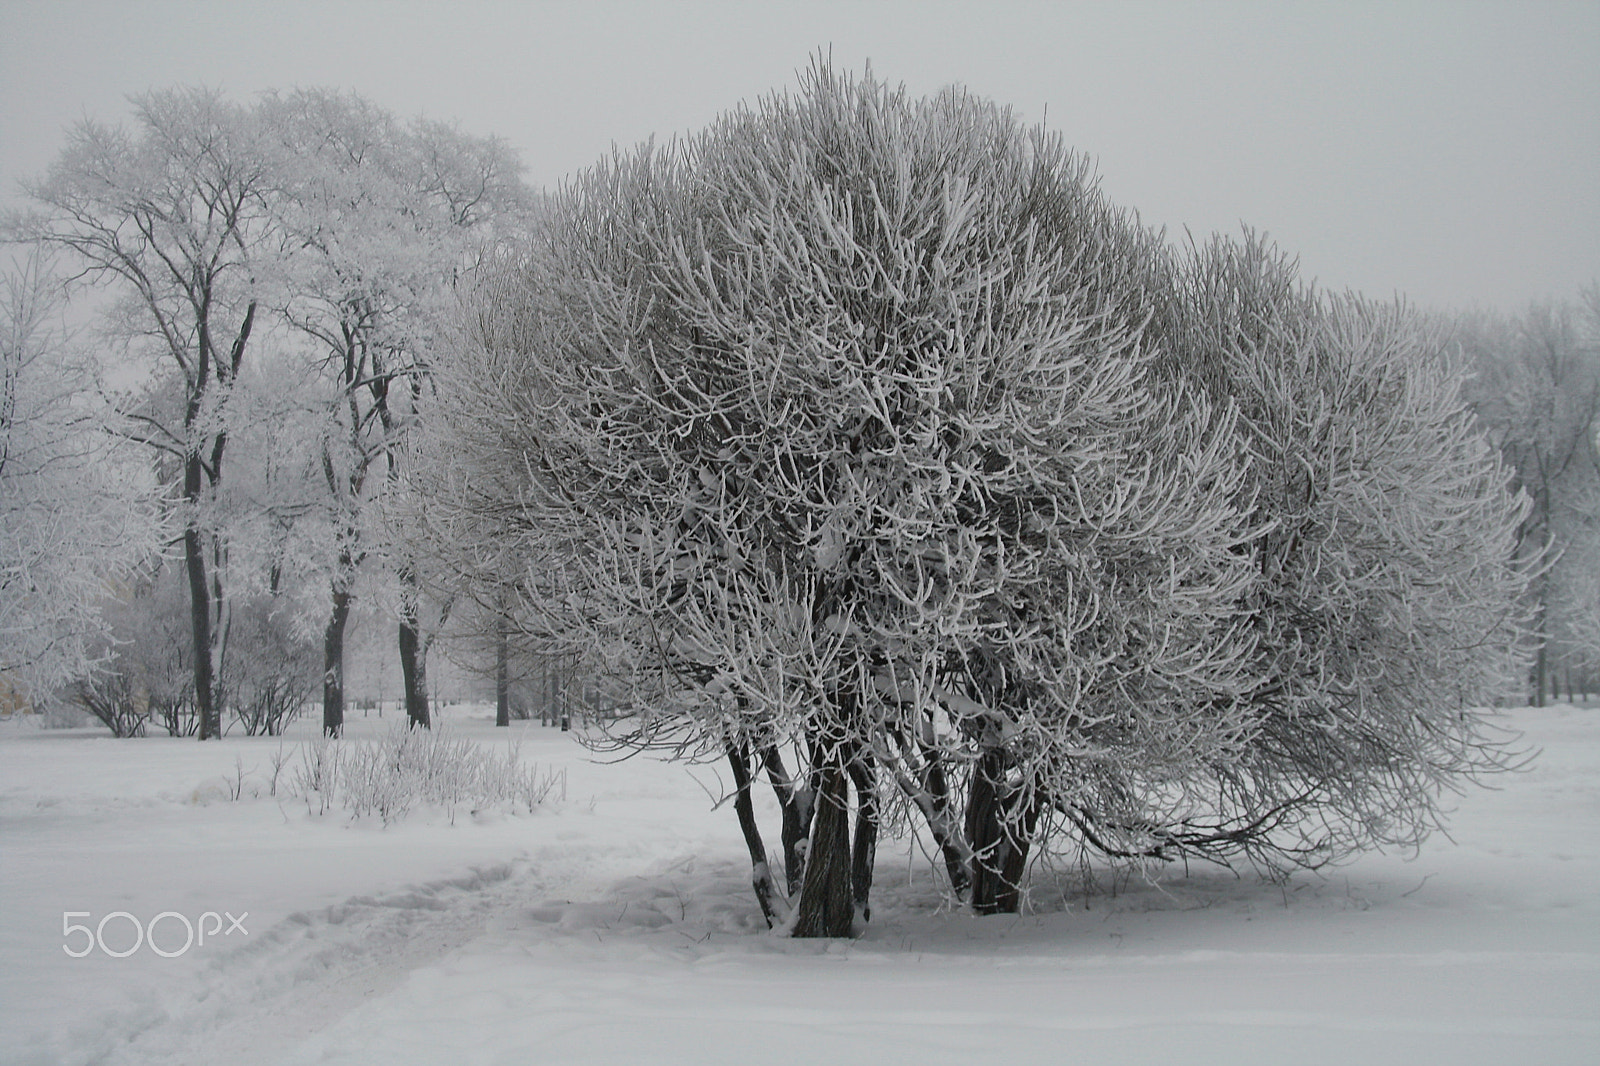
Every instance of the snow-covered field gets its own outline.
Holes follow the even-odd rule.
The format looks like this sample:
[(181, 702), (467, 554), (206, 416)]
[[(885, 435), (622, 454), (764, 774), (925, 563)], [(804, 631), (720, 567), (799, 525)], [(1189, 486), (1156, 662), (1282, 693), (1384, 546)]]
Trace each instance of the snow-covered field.
[[(535, 813), (416, 811), (389, 827), (339, 814), (312, 817), (303, 801), (266, 795), (277, 739), (121, 740), (0, 722), (0, 1063), (1591, 1063), (1600, 1061), (1600, 710), (1560, 706), (1511, 716), (1543, 754), (1528, 771), (1458, 800), (1453, 839), (1435, 838), (1419, 857), (1369, 855), (1323, 878), (1298, 877), (1284, 887), (1197, 867), (1158, 886), (1078, 870), (1034, 870), (1030, 911), (1023, 916), (972, 919), (941, 906), (938, 883), (908, 844), (887, 844), (880, 852), (873, 921), (862, 940), (800, 943), (767, 935), (749, 889), (743, 845), (713, 769), (637, 760), (606, 766), (557, 731), (517, 727), (523, 759), (566, 774), (565, 794)], [(158, 956), (147, 943), (123, 959), (80, 950), (86, 933), (63, 934), (65, 922), (98, 926), (112, 951), (133, 944), (133, 924), (169, 912), (244, 918), (180, 954), (185, 928), (176, 916), (157, 922)], [(505, 743), (481, 710), (450, 709), (445, 725), (486, 744)], [(355, 719), (351, 735), (376, 734), (378, 719)]]

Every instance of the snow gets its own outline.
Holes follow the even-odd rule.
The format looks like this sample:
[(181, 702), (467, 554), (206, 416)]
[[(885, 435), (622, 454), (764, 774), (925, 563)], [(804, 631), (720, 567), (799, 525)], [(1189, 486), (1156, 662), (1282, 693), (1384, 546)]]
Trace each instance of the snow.
[[(747, 1063), (751, 1061), (1016, 1062), (1596, 1062), (1600, 1044), (1600, 710), (1564, 706), (1511, 713), (1541, 754), (1530, 770), (1460, 797), (1449, 840), (1438, 836), (1416, 857), (1370, 854), (1324, 878), (1300, 876), (1281, 886), (1204, 867), (1156, 884), (1071, 868), (1034, 870), (1028, 913), (980, 919), (952, 911), (915, 846), (887, 841), (881, 849), (871, 924), (859, 941), (791, 941), (767, 934), (750, 887), (750, 866), (731, 810), (710, 808), (727, 775), (639, 758), (603, 766), (560, 731), (516, 726), (522, 759), (568, 774), (566, 794), (532, 814), (497, 810), (464, 817), (417, 809), (395, 824), (309, 814), (303, 801), (266, 795), (277, 739), (129, 740), (0, 722), (0, 1063)], [(131, 915), (241, 913), (249, 935), (214, 936), (180, 956), (67, 957), (61, 912)], [(482, 744), (506, 744), (481, 708), (448, 710), (445, 721)], [(128, 922), (116, 918), (104, 930), (116, 947), (132, 941)], [(182, 945), (182, 928), (167, 918), (159, 931), (164, 948)], [(354, 720), (351, 733), (377, 736), (385, 722)], [(298, 723), (291, 750), (315, 725)], [(229, 798), (243, 768), (244, 797)], [(770, 796), (757, 811), (771, 825)]]

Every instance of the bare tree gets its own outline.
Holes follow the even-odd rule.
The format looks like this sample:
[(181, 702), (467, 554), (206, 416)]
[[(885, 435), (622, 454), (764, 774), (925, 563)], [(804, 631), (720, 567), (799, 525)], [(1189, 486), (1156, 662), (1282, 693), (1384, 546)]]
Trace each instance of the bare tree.
[(270, 227), (265, 203), (273, 175), (251, 114), (208, 90), (178, 89), (134, 97), (135, 133), (86, 120), (70, 131), (67, 146), (44, 179), (25, 187), (39, 209), (10, 228), (72, 257), (79, 280), (111, 286), (122, 303), (118, 329), (131, 348), (152, 352), (179, 384), (180, 404), (170, 418), (135, 409), (125, 412), (128, 435), (177, 460), (184, 560), (190, 596), (194, 674), (202, 740), (219, 734), (221, 710), (218, 685), (228, 638), (227, 541), (209, 509), (224, 481), (232, 415), (230, 399), (257, 320), (257, 258)]
[[(528, 199), (509, 149), (496, 140), (471, 137), (445, 124), (420, 122), (405, 128), (386, 112), (351, 94), (306, 89), (265, 101), (261, 108), (282, 152), (282, 176), (273, 205), (279, 217), (284, 277), (280, 308), (290, 324), (313, 341), (329, 392), (318, 474), (328, 503), (330, 611), (324, 630), (323, 729), (332, 736), (341, 731), (344, 711), (343, 644), (358, 570), (371, 548), (364, 512), (376, 486), (371, 473), (392, 484), (400, 474), (401, 444), (445, 322), (453, 316), (455, 279), (471, 263), (474, 235), (505, 227), (525, 208)], [(415, 564), (401, 554), (394, 558), (400, 581), (400, 646), (408, 712), (415, 724), (427, 725), (426, 635), (422, 634)]]
[(1534, 607), (1531, 688), (1534, 704), (1542, 707), (1553, 689), (1555, 656), (1576, 637), (1570, 623), (1577, 608), (1569, 594), (1586, 583), (1585, 561), (1595, 553), (1600, 536), (1600, 465), (1595, 436), (1600, 420), (1600, 350), (1592, 331), (1586, 336), (1579, 311), (1567, 304), (1541, 304), (1512, 319), (1481, 316), (1463, 321), (1458, 332), (1466, 358), (1475, 372), (1470, 391), (1476, 412), (1532, 505), (1519, 530), (1519, 552), (1525, 559), (1545, 561), (1531, 589)]
[(45, 252), (36, 246), (6, 272), (0, 298), (0, 528), (0, 674), (37, 704), (66, 683), (84, 678), (105, 658), (107, 622), (99, 609), (108, 591), (127, 579), (139, 563), (158, 549), (160, 525), (141, 472), (108, 429), (109, 412), (97, 402), (93, 364), (76, 354), (61, 318), (66, 293)]

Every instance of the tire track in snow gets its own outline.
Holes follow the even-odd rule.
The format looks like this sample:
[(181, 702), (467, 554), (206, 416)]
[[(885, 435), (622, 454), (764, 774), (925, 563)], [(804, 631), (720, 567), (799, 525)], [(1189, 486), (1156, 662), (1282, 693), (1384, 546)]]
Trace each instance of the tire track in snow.
[(329, 907), (292, 914), (209, 966), (200, 974), (200, 985), (169, 996), (162, 1010), (131, 1032), (105, 1034), (116, 1044), (86, 1061), (116, 1066), (262, 1061), (306, 1038), (372, 997), (385, 994), (407, 979), (409, 974), (482, 935), (493, 916), (544, 890), (547, 880), (524, 858), (515, 862), (475, 868), (469, 874), (377, 895), (356, 896)]
[(527, 914), (540, 900), (586, 913), (589, 903), (607, 897), (622, 878), (663, 852), (682, 862), (681, 841), (670, 833), (655, 834), (654, 846), (589, 840), (575, 828), (564, 826), (544, 843), (514, 861), (472, 868), (470, 873), (384, 893), (354, 896), (334, 905), (294, 912), (209, 965), (192, 980), (159, 996), (157, 1006), (134, 1015), (125, 1011), (102, 1019), (99, 1036), (78, 1045), (96, 1049), (80, 1062), (97, 1066), (212, 1066), (215, 1062), (274, 1062), (296, 1046), (370, 1000), (380, 998), (405, 983), (412, 974), (484, 935), (507, 935), (527, 923)]

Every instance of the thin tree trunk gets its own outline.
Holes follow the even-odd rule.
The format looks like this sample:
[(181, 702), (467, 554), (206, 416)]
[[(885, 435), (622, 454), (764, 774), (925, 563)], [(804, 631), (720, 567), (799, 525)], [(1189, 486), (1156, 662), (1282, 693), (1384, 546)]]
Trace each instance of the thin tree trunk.
[[(221, 737), (222, 705), (220, 680), (230, 621), (229, 606), (222, 587), (224, 546), (220, 540), (212, 542), (217, 558), (207, 581), (203, 540), (191, 514), (185, 533), (185, 549), (191, 595), (191, 614), (194, 630), (196, 699), (199, 718), (199, 740)], [(185, 499), (192, 508), (200, 503), (203, 476), (214, 494), (221, 479), (228, 432), (224, 426), (211, 437), (209, 470), (198, 452), (191, 451), (185, 458)], [(213, 359), (209, 322), (211, 295), (208, 285), (197, 315), (197, 374), (185, 415), (185, 429), (192, 432), (196, 426)], [(217, 385), (225, 388), (236, 379), (252, 329), (257, 303), (250, 301), (226, 362), (216, 364)]]
[(952, 817), (952, 802), (947, 778), (941, 761), (935, 752), (924, 751), (928, 766), (925, 773), (925, 786), (931, 797), (932, 810), (936, 818), (929, 818), (929, 826), (942, 853), (952, 890), (958, 899), (966, 897), (970, 890), (970, 848), (963, 847)]
[(571, 723), (571, 696), (570, 691), (573, 679), (572, 671), (568, 671), (564, 675), (558, 667), (557, 671), (556, 708), (557, 723), (562, 732), (570, 731)]
[(497, 626), (496, 667), (496, 727), (508, 727), (510, 718), (509, 696), (508, 628), (502, 616)]
[(778, 921), (777, 890), (767, 859), (765, 846), (754, 813), (751, 792), (751, 777), (748, 752), (744, 747), (729, 745), (727, 752), (737, 791), (735, 797), (735, 810), (751, 858), (752, 868), (752, 886), (769, 929)]
[(813, 810), (813, 793), (790, 776), (776, 747), (768, 747), (762, 751), (763, 763), (767, 771), (769, 780), (779, 801), (782, 814), (781, 839), (784, 856), (787, 894), (792, 899), (800, 890), (803, 882), (807, 842)]
[[(1548, 568), (1540, 575), (1538, 586), (1538, 598), (1536, 607), (1535, 636), (1538, 642), (1534, 666), (1534, 707), (1546, 707), (1546, 694), (1548, 690), (1549, 672), (1548, 653), (1549, 629), (1550, 574)], [(1548, 479), (1541, 499), (1543, 518), (1542, 555), (1548, 567), (1553, 542), (1550, 532)]]
[[(219, 735), (218, 710), (215, 705), (216, 690), (212, 646), (212, 600), (201, 533), (191, 518), (183, 536), (186, 571), (190, 595), (190, 612), (195, 696), (199, 727), (199, 739), (203, 741)], [(198, 456), (190, 455), (185, 458), (185, 496), (192, 506), (200, 497), (201, 464)]]
[(335, 738), (342, 734), (345, 715), (344, 669), (344, 643), (352, 596), (348, 589), (337, 582), (333, 589), (330, 615), (324, 633), (323, 734), (328, 737)]
[(902, 790), (921, 812), (936, 845), (940, 850), (953, 893), (959, 898), (965, 899), (970, 887), (970, 873), (971, 851), (957, 823), (947, 776), (939, 753), (932, 745), (920, 742), (914, 747), (902, 737), (897, 739), (904, 757), (915, 751), (914, 778), (910, 769), (905, 769), (908, 759), (902, 757), (894, 775)]
[(546, 724), (550, 727), (556, 727), (559, 723), (560, 678), (558, 664), (552, 660), (547, 663), (547, 698), (545, 702), (545, 712), (548, 720)]

